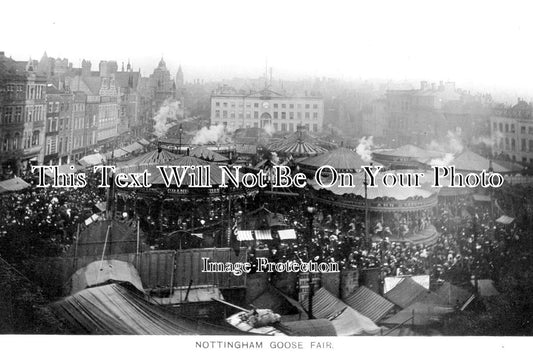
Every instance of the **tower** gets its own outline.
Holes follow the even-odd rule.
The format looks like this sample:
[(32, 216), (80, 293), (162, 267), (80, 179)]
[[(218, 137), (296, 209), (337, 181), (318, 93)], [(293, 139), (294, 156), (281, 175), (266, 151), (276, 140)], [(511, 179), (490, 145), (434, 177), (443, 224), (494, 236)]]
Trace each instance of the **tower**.
[(182, 88), (184, 84), (184, 78), (182, 69), (181, 64), (178, 69), (178, 71), (176, 75), (176, 85), (178, 88)]

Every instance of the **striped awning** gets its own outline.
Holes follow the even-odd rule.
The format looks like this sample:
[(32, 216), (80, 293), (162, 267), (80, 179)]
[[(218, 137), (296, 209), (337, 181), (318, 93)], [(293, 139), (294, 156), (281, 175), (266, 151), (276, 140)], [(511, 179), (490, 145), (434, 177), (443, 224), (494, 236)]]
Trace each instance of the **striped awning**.
[(253, 241), (254, 239), (252, 233), (252, 231), (248, 230), (241, 230), (237, 232), (237, 240), (240, 241)]
[(285, 240), (296, 239), (296, 233), (294, 229), (288, 229), (284, 230), (278, 230), (278, 233), (280, 240)]
[(270, 230), (255, 230), (254, 233), (257, 241), (258, 240), (273, 240), (272, 235)]

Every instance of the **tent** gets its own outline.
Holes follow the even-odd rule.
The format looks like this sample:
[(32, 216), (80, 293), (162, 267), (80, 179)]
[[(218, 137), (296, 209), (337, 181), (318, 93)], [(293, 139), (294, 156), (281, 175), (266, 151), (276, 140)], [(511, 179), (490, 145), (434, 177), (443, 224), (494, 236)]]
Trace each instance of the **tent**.
[(3, 181), (0, 182), (0, 193), (9, 192), (19, 191), (27, 188), (31, 186), (30, 184), (26, 182), (22, 179), (18, 177), (14, 177), (14, 178)]
[(408, 325), (424, 326), (439, 322), (442, 316), (451, 313), (455, 310), (450, 307), (441, 306), (430, 304), (425, 304), (420, 302), (416, 302), (402, 310), (393, 316), (381, 322), (384, 324), (391, 325), (398, 325), (404, 323)]
[(89, 155), (82, 157), (79, 161), (79, 163), (83, 166), (94, 166), (101, 165), (106, 163), (106, 158), (105, 156), (98, 153), (96, 154)]
[(394, 304), (373, 291), (364, 286), (361, 286), (344, 300), (348, 305), (365, 316), (369, 318), (374, 322), (377, 322), (390, 312), (394, 308)]
[[(332, 323), (338, 336), (369, 335), (374, 335), (379, 333), (380, 329), (372, 320), (358, 312), (334, 296), (324, 288), (320, 288), (313, 296), (313, 317), (320, 319), (329, 319)], [(309, 306), (308, 298), (306, 297), (303, 302), (303, 306)]]
[(385, 294), (386, 299), (403, 308), (406, 308), (418, 299), (425, 295), (429, 290), (425, 288), (409, 277), (404, 279), (397, 285), (392, 289)]
[(75, 272), (71, 278), (71, 287), (70, 294), (73, 295), (86, 288), (101, 285), (110, 282), (125, 282), (129, 283), (142, 292), (144, 291), (140, 277), (136, 269), (129, 263), (117, 260), (103, 260), (93, 262)]
[(51, 305), (52, 310), (57, 317), (64, 322), (69, 332), (85, 334), (110, 334), (117, 335), (121, 334), (142, 335), (196, 335), (200, 334), (215, 335), (244, 334), (228, 326), (218, 326), (200, 322), (186, 317), (177, 315), (164, 308), (150, 302), (140, 292), (117, 283), (113, 283), (82, 290), (58, 302)]

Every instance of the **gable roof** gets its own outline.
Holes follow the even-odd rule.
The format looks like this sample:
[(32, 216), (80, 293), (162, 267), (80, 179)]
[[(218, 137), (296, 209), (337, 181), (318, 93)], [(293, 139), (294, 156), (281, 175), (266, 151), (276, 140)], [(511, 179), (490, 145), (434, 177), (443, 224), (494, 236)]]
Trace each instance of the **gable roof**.
[(406, 308), (419, 298), (421, 298), (428, 290), (416, 282), (411, 278), (406, 278), (385, 294), (385, 298), (397, 305), (403, 308)]
[(364, 286), (360, 286), (357, 290), (352, 293), (349, 297), (344, 300), (348, 305), (365, 316), (376, 322), (378, 321), (394, 308), (394, 304), (373, 291)]

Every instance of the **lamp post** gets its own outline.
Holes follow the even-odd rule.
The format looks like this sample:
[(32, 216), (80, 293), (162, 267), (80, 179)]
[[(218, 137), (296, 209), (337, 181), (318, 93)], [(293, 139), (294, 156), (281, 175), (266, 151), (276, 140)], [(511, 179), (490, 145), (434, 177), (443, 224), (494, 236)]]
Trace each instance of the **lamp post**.
[(181, 123), (179, 126), (179, 154), (181, 154), (181, 142), (182, 134), (183, 130), (182, 125)]
[[(308, 216), (309, 232), (309, 237), (306, 244), (307, 252), (307, 256), (309, 260), (311, 260), (310, 251), (310, 245), (312, 244), (313, 234), (313, 227), (314, 215), (316, 211), (316, 208), (312, 206), (308, 206), (307, 209)], [(308, 287), (309, 291), (308, 296), (308, 315), (309, 319), (313, 319), (313, 306), (314, 286), (312, 274), (311, 272), (308, 272)]]

